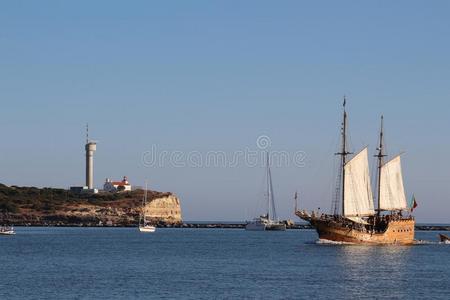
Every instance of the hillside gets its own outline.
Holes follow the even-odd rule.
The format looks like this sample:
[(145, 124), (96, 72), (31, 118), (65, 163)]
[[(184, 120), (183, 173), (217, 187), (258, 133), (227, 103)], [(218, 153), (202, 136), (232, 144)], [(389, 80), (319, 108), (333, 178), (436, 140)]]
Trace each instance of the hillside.
[[(143, 194), (143, 190), (114, 194), (105, 192), (97, 194), (77, 194), (64, 189), (8, 186), (0, 184), (0, 224), (31, 225), (44, 226), (48, 225), (71, 226), (136, 226), (139, 218)], [(145, 209), (147, 218), (156, 224), (177, 224), (182, 223), (180, 203), (179, 199), (171, 193), (163, 193), (149, 190), (147, 205)]]

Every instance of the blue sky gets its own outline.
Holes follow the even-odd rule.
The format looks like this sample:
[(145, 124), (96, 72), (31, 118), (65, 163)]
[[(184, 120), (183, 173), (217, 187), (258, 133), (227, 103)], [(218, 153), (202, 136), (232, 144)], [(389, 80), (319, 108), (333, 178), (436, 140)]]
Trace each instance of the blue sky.
[(352, 145), (355, 151), (367, 144), (374, 153), (380, 114), (385, 114), (386, 140), (391, 156), (403, 151), (404, 177), (408, 198), (414, 192), (420, 205), (416, 213), (419, 222), (450, 222), (450, 139), (450, 83), (450, 20), (448, 16), (450, 5), (447, 1), (307, 1), (12, 1), (0, 3), (0, 133), (0, 182), (7, 184), (63, 187), (82, 184), (84, 180), (84, 125), (89, 121), (92, 138), (99, 141), (95, 161), (95, 184), (100, 187), (106, 177), (119, 178), (126, 174), (134, 184), (141, 185), (147, 177), (153, 189), (175, 192), (181, 199), (185, 220), (240, 220), (252, 218), (263, 193), (264, 168), (241, 165), (233, 167), (203, 167), (145, 166), (142, 162), (143, 153), (155, 147), (161, 151), (201, 152), (255, 150), (257, 136), (266, 135), (271, 139), (271, 150), (289, 152), (304, 151), (307, 157), (304, 168), (291, 165), (273, 169), (273, 178), (280, 217), (292, 218), (292, 195), (296, 189), (301, 190), (301, 205), (309, 209), (320, 207), (325, 210), (331, 207), (334, 158), (341, 112), (342, 95), (347, 95)]

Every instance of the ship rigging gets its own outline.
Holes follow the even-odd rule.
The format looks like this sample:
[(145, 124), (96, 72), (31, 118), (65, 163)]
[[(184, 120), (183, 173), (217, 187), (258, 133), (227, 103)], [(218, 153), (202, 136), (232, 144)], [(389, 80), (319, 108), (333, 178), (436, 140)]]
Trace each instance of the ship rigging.
[[(341, 199), (336, 198), (333, 204), (333, 214), (319, 214), (314, 212), (310, 213), (304, 210), (296, 210), (295, 214), (302, 219), (308, 221), (317, 230), (320, 239), (357, 243), (390, 244), (410, 244), (414, 242), (414, 219), (411, 215), (403, 216), (404, 212), (408, 210), (403, 183), (400, 155), (384, 163), (386, 155), (384, 149), (384, 123), (383, 115), (381, 119), (381, 126), (376, 156), (377, 158), (377, 208), (375, 209), (369, 170), (368, 155), (368, 147), (364, 148), (355, 154), (348, 151), (347, 142), (347, 123), (346, 100), (344, 96), (343, 113), (343, 119), (341, 129), (341, 150), (335, 154), (340, 156), (340, 170), (337, 181), (340, 192), (335, 192)], [(342, 208), (339, 214), (338, 203)], [(348, 155), (353, 155), (348, 161)]]

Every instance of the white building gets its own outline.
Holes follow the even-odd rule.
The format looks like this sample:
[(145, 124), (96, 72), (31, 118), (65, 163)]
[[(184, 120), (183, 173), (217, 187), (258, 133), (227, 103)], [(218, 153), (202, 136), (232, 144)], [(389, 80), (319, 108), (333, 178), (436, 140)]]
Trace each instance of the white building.
[(89, 187), (87, 186), (71, 186), (70, 189), (71, 192), (78, 194), (96, 194), (98, 193), (98, 189), (89, 189)]
[(130, 185), (126, 176), (125, 175), (122, 181), (112, 181), (111, 179), (107, 178), (104, 184), (104, 189), (105, 191), (114, 193), (117, 192), (131, 191), (131, 183)]

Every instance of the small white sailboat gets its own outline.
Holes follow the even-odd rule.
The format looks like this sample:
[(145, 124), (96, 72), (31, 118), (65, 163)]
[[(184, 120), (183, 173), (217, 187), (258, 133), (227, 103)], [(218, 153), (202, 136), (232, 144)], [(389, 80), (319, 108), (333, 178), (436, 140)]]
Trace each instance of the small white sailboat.
[(14, 228), (11, 226), (3, 226), (1, 227), (0, 228), (0, 235), (14, 235), (16, 234)]
[[(143, 233), (150, 233), (155, 232), (156, 228), (156, 227), (151, 225), (147, 223), (146, 219), (145, 208), (147, 200), (147, 182), (146, 185), (145, 190), (143, 198), (143, 203), (139, 220), (139, 231)], [(141, 224), (141, 220), (143, 221)]]
[(139, 231), (145, 233), (152, 233), (156, 231), (156, 228), (154, 226), (150, 225), (144, 225), (139, 227)]
[(266, 178), (267, 180), (267, 194), (266, 192), (267, 200), (267, 213), (258, 217), (247, 223), (245, 229), (251, 231), (286, 231), (286, 224), (282, 222), (277, 219), (273, 189), (271, 174), (269, 158), (269, 154), (267, 152)]

